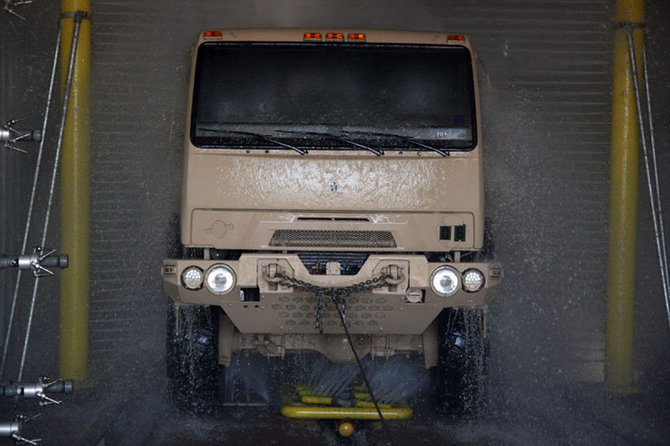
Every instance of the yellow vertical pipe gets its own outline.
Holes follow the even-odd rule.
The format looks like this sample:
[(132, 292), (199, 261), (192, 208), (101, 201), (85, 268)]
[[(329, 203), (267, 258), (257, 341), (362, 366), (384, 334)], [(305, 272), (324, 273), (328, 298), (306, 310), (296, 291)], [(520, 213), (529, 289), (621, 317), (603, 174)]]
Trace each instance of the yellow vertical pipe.
[(643, 40), (644, 0), (616, 0), (615, 11), (616, 26), (614, 40), (611, 153), (610, 172), (609, 242), (607, 272), (607, 303), (605, 376), (608, 388), (617, 393), (630, 393), (635, 391), (634, 380), (634, 353), (633, 348), (635, 273), (638, 190), (638, 158), (640, 147), (640, 134), (627, 39), (627, 30), (632, 30), (637, 61), (641, 62), (641, 49)]
[(60, 331), (59, 376), (65, 379), (71, 379), (81, 383), (87, 379), (88, 367), (89, 326), (88, 321), (89, 272), (90, 168), (90, 24), (91, 0), (61, 0), (61, 27), (62, 31), (61, 68), (62, 90), (65, 85), (75, 22), (74, 14), (79, 11), (86, 13), (80, 25), (68, 111), (65, 123), (61, 160), (61, 203), (60, 250), (69, 255), (69, 267), (60, 273)]

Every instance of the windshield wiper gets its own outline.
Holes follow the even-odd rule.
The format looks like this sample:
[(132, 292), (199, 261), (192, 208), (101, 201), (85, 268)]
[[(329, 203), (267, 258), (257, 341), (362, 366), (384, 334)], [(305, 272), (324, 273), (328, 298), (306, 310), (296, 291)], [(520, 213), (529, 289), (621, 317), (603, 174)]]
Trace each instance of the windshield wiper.
[(404, 141), (408, 143), (434, 152), (439, 154), (444, 157), (449, 156), (449, 152), (426, 144), (419, 141), (415, 139), (400, 135), (389, 133), (378, 132), (360, 131), (348, 131), (344, 134), (357, 134), (364, 135), (385, 137), (396, 138)]
[(275, 130), (276, 133), (283, 133), (299, 135), (308, 135), (319, 136), (329, 138), (349, 144), (354, 146), (371, 152), (378, 156), (384, 155), (386, 153), (382, 150), (378, 149), (361, 144), (339, 135), (323, 132), (304, 131), (292, 130)]
[(203, 128), (199, 128), (199, 130), (216, 133), (223, 134), (236, 134), (250, 136), (263, 139), (264, 140), (275, 144), (295, 151), (302, 155), (306, 155), (307, 151), (298, 147), (288, 144), (282, 142), (274, 139), (266, 135), (259, 133), (250, 132), (234, 130), (222, 129)]

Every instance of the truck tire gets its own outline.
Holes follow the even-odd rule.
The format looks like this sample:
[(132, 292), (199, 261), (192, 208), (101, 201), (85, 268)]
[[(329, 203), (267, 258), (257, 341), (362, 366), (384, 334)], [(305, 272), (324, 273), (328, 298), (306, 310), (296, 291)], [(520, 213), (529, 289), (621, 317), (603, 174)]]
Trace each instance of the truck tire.
[(194, 414), (212, 413), (216, 409), (220, 388), (222, 384), (221, 375), (223, 368), (218, 362), (218, 308), (203, 306), (182, 305), (178, 306), (171, 304), (168, 312), (166, 357), (169, 388), (173, 400), (177, 408), (187, 413)]
[(486, 396), (488, 345), (483, 310), (479, 308), (455, 308), (443, 310), (438, 317), (438, 363), (435, 373), (435, 407), (437, 411), (448, 415), (459, 416), (477, 416), (485, 409)]

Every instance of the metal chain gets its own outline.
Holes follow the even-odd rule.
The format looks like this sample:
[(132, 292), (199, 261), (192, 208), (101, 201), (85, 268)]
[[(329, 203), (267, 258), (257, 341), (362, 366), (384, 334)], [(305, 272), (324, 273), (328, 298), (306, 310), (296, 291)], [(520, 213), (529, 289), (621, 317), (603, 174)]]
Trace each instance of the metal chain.
[[(378, 404), (360, 359), (357, 353), (347, 327), (346, 316), (346, 309), (349, 297), (353, 293), (368, 291), (386, 286), (388, 280), (393, 280), (393, 276), (389, 274), (383, 274), (378, 277), (361, 282), (345, 287), (323, 287), (298, 279), (288, 276), (282, 272), (278, 272), (274, 274), (280, 281), (274, 282), (280, 285), (310, 292), (315, 294), (317, 300), (315, 310), (316, 324), (316, 328), (323, 332), (321, 321), (321, 313), (323, 312), (322, 297), (328, 295), (335, 306), (340, 318), (341, 323), (351, 349), (362, 375), (366, 387), (381, 421), (383, 426), (385, 426), (385, 419)], [(341, 310), (338, 304), (342, 304)]]
[(323, 293), (316, 293), (315, 317), (315, 328), (321, 332), (323, 331), (321, 321), (321, 316), (325, 309), (325, 305), (322, 304)]
[(316, 296), (315, 315), (315, 327), (321, 332), (323, 332), (323, 327), (321, 322), (321, 318), (325, 308), (322, 302), (323, 296), (328, 296), (335, 306), (342, 305), (342, 310), (343, 322), (346, 326), (346, 314), (349, 297), (352, 293), (364, 292), (383, 287), (387, 285), (387, 280), (394, 278), (389, 274), (384, 274), (374, 278), (344, 287), (324, 287), (291, 277), (281, 272), (276, 272), (275, 277), (280, 279), (277, 284), (283, 286), (312, 293)]

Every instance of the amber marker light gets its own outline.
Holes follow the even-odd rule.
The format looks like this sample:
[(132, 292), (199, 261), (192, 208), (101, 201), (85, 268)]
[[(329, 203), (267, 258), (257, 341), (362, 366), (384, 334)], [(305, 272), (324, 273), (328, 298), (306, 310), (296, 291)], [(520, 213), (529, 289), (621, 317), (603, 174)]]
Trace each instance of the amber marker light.
[(463, 42), (466, 40), (464, 35), (449, 35), (448, 37), (448, 41), (459, 41)]
[(203, 36), (206, 37), (222, 37), (222, 32), (220, 31), (213, 31), (209, 30), (211, 31), (204, 31)]
[(326, 36), (326, 40), (340, 40), (338, 41), (344, 40), (344, 34), (342, 33), (327, 33)]
[(308, 32), (304, 33), (304, 40), (320, 40), (322, 39), (322, 35), (321, 33), (313, 32)]
[(366, 35), (363, 33), (349, 33), (347, 37), (348, 40), (351, 41), (363, 41), (366, 39)]

